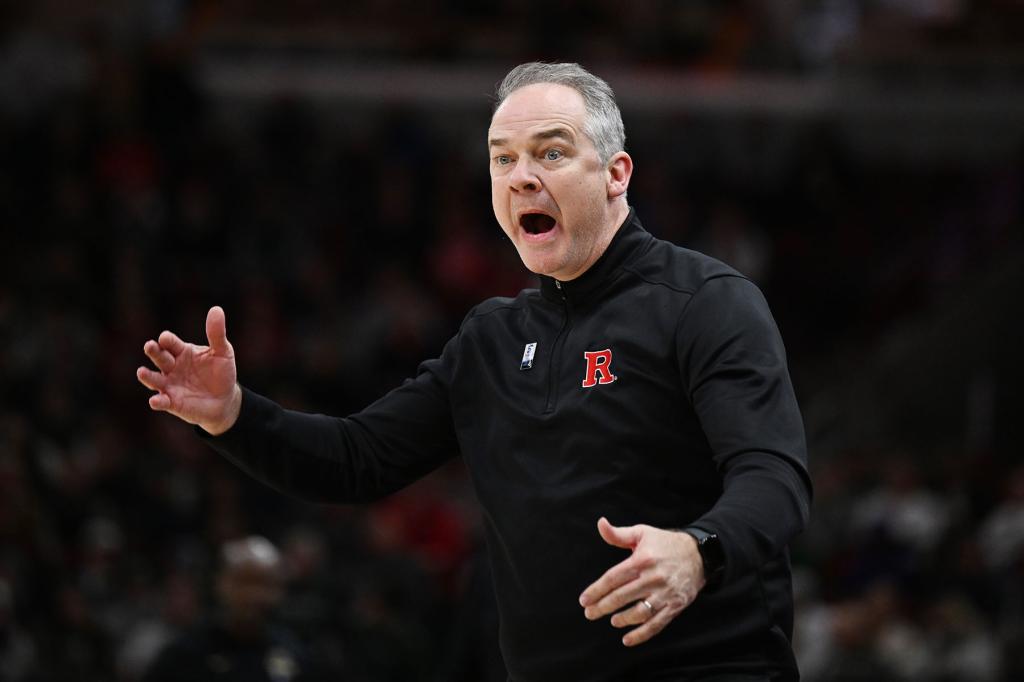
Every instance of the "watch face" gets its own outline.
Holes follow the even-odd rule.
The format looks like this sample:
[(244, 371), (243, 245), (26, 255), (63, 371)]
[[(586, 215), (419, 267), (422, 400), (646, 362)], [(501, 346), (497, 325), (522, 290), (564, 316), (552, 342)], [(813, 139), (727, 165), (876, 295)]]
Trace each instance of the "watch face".
[(684, 530), (696, 540), (698, 549), (704, 566), (705, 579), (706, 587), (710, 587), (719, 582), (724, 574), (725, 557), (717, 534), (708, 532), (697, 527), (689, 527)]
[(724, 572), (724, 556), (717, 534), (709, 534), (699, 540), (698, 545), (705, 567), (706, 579), (710, 580), (715, 577)]

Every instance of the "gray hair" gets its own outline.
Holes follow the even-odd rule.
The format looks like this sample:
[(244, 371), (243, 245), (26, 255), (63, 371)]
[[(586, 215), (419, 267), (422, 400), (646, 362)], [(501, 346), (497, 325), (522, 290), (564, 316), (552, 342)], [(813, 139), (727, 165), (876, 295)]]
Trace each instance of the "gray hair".
[(613, 154), (624, 150), (625, 134), (621, 114), (616, 102), (614, 93), (606, 81), (592, 74), (577, 63), (556, 63), (528, 62), (515, 67), (505, 77), (498, 86), (496, 92), (497, 102), (496, 107), (500, 106), (511, 93), (520, 88), (538, 83), (551, 83), (563, 85), (574, 89), (582, 96), (587, 114), (583, 130), (593, 143), (603, 163), (607, 163)]

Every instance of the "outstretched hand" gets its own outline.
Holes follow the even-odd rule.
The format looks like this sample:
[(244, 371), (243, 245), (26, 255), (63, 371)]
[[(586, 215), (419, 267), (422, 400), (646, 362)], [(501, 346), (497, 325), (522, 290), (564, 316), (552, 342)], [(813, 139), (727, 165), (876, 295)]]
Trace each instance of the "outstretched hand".
[(632, 646), (645, 642), (659, 633), (684, 609), (691, 604), (705, 584), (704, 567), (695, 539), (687, 533), (665, 530), (646, 525), (615, 527), (603, 517), (598, 522), (598, 531), (604, 541), (611, 545), (633, 551), (631, 556), (608, 570), (582, 593), (579, 600), (586, 618), (592, 621), (612, 613), (611, 624), (619, 629), (637, 625), (623, 637), (623, 645)]
[(137, 369), (137, 378), (142, 384), (157, 393), (149, 397), (149, 405), (153, 410), (169, 412), (189, 423), (198, 425), (212, 435), (218, 435), (229, 429), (237, 419), (241, 404), (241, 390), (237, 383), (237, 373), (233, 348), (227, 339), (225, 315), (222, 308), (215, 306), (209, 310), (206, 321), (206, 332), (209, 346), (203, 346), (185, 342), (172, 332), (163, 331), (157, 340), (148, 340), (144, 345), (144, 351), (158, 371), (143, 366)]

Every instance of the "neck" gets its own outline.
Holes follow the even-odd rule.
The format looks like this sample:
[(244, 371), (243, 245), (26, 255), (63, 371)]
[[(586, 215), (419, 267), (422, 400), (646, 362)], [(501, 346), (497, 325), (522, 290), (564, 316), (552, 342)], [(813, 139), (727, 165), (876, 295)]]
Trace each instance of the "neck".
[(562, 281), (570, 281), (576, 279), (588, 270), (604, 253), (629, 214), (629, 207), (624, 198), (617, 198), (610, 207), (608, 218), (600, 236), (593, 244), (593, 250), (584, 267), (568, 278), (555, 277)]
[(607, 240), (604, 245), (605, 249), (614, 236), (624, 223), (629, 214), (630, 208), (624, 196), (614, 199), (610, 212), (611, 216)]

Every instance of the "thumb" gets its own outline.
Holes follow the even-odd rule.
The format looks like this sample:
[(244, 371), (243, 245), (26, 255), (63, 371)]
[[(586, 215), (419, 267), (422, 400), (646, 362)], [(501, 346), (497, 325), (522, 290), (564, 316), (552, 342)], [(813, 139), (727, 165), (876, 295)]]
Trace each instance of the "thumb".
[(208, 313), (206, 321), (206, 332), (209, 345), (216, 355), (230, 355), (231, 349), (226, 336), (226, 322), (224, 310), (219, 306), (213, 306)]
[(598, 531), (604, 541), (610, 545), (626, 549), (634, 549), (641, 539), (642, 532), (640, 526), (617, 527), (612, 525), (605, 517), (601, 517), (598, 522)]

